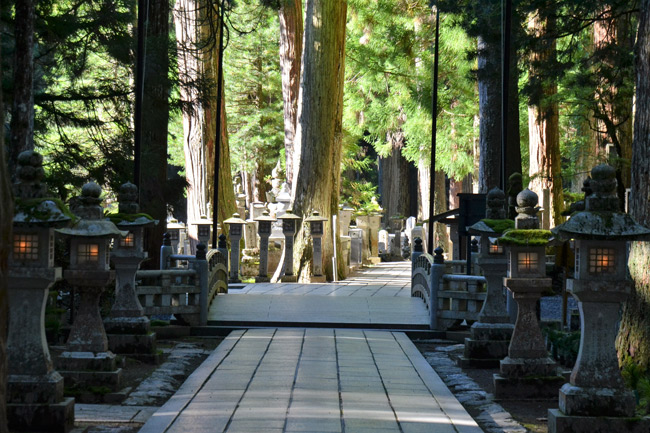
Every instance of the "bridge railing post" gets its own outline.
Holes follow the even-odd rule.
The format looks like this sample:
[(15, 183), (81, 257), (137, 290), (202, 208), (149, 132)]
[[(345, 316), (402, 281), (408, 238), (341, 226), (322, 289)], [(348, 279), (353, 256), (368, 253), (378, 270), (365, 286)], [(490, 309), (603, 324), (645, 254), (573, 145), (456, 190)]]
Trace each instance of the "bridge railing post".
[(160, 260), (160, 270), (168, 269), (170, 264), (169, 256), (170, 256), (174, 253), (169, 233), (165, 233), (163, 237), (163, 243), (161, 247)]
[(438, 246), (434, 251), (434, 258), (430, 273), (430, 279), (429, 283), (430, 291), (429, 295), (430, 329), (437, 329), (438, 321), (438, 294), (446, 268), (444, 261), (443, 250)]
[(198, 243), (196, 250), (196, 260), (191, 261), (190, 265), (196, 272), (198, 279), (199, 277), (201, 291), (199, 300), (200, 304), (200, 324), (204, 326), (207, 324), (208, 309), (209, 307), (208, 303), (209, 289), (208, 285), (209, 273), (206, 251), (206, 246), (202, 243)]
[(411, 275), (413, 275), (415, 269), (417, 258), (423, 254), (423, 250), (422, 239), (418, 237), (419, 238), (415, 238), (413, 251), (411, 255), (411, 268), (412, 270)]

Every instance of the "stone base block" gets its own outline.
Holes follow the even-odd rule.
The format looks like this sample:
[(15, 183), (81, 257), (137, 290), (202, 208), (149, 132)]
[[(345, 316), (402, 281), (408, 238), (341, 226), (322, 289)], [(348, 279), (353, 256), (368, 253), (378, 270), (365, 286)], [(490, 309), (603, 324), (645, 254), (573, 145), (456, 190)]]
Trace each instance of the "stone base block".
[(638, 433), (645, 433), (650, 432), (650, 417), (637, 418), (627, 417), (612, 417), (600, 416), (596, 417), (586, 416), (571, 416), (563, 414), (559, 409), (549, 409), (548, 414), (548, 433), (611, 433), (615, 432)]
[(508, 354), (509, 341), (505, 340), (479, 340), (468, 338), (465, 339), (464, 358), (484, 359), (490, 359), (497, 360), (496, 366), (499, 367), (499, 361), (505, 358)]
[(514, 329), (514, 325), (509, 323), (486, 323), (478, 322), (473, 324), (470, 328), (472, 339), (477, 340), (494, 340), (496, 341), (500, 340), (509, 342), (511, 338)]
[(95, 390), (99, 393), (104, 393), (115, 392), (121, 388), (121, 383), (122, 369), (119, 368), (114, 371), (60, 371), (60, 373), (65, 379), (66, 388), (71, 388)]
[(381, 258), (379, 257), (369, 257), (365, 259), (364, 262), (371, 265), (377, 265), (381, 263)]
[(256, 276), (255, 278), (255, 282), (258, 283), (270, 282), (270, 278), (267, 276)]
[(60, 371), (75, 371), (80, 370), (105, 371), (110, 372), (116, 370), (117, 366), (116, 361), (116, 355), (111, 352), (100, 352), (96, 353), (90, 352), (75, 352), (65, 351), (55, 359), (56, 369)]
[(52, 404), (61, 401), (63, 397), (64, 385), (63, 377), (57, 371), (53, 371), (46, 375), (17, 375), (11, 374), (8, 376), (7, 389), (7, 402), (18, 404), (32, 404), (36, 403), (43, 404)]
[(316, 276), (314, 275), (310, 277), (310, 283), (325, 283), (326, 281), (326, 277), (323, 275)]
[(150, 321), (145, 315), (140, 317), (109, 317), (104, 320), (105, 333), (109, 334), (127, 334), (146, 335), (150, 333)]
[(506, 400), (517, 399), (553, 399), (557, 398), (560, 387), (564, 384), (565, 380), (563, 376), (534, 376), (517, 378), (515, 377), (505, 377), (499, 374), (495, 374), (493, 379), (494, 383), (494, 394), (496, 399)]
[(151, 333), (144, 335), (107, 334), (108, 339), (109, 349), (114, 353), (127, 356), (142, 354), (154, 354), (156, 351), (156, 333)]
[(281, 283), (282, 282), (290, 282), (288, 283), (297, 282), (298, 280), (298, 276), (294, 275), (285, 275), (280, 278)]
[(74, 398), (66, 398), (57, 403), (43, 404), (11, 403), (7, 403), (7, 412), (9, 428), (12, 431), (28, 431), (47, 432), (68, 433), (74, 426), (74, 406), (75, 402)]
[(589, 388), (579, 387), (566, 383), (561, 388), (559, 394), (559, 408), (562, 413), (568, 416), (599, 416), (622, 417), (629, 417), (633, 416), (635, 412), (636, 400), (632, 391), (625, 389)]
[(502, 376), (516, 378), (535, 376), (557, 376), (557, 364), (550, 358), (534, 358), (530, 359), (524, 358), (512, 358), (508, 356), (500, 362), (500, 372)]

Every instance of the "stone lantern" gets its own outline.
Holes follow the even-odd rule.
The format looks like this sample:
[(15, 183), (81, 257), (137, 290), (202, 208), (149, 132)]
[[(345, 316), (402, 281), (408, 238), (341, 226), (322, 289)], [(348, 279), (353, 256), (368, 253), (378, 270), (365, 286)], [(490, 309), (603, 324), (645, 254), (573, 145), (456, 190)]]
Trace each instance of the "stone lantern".
[(549, 433), (579, 432), (650, 431), (650, 418), (628, 418), (634, 416), (636, 402), (633, 392), (625, 388), (620, 371), (615, 347), (621, 304), (629, 294), (633, 283), (627, 279), (627, 241), (650, 239), (650, 229), (639, 225), (627, 214), (618, 211), (617, 183), (614, 168), (603, 164), (592, 169), (590, 186), (593, 193), (586, 198), (585, 210), (572, 215), (569, 220), (553, 229), (553, 233), (563, 240), (574, 239), (575, 263), (575, 278), (567, 280), (567, 290), (577, 299), (581, 318), (581, 337), (578, 357), (569, 380), (559, 391), (559, 409), (549, 409)]
[(254, 220), (258, 223), (258, 234), (260, 237), (260, 242), (259, 257), (260, 261), (259, 266), (259, 274), (255, 279), (256, 282), (267, 282), (270, 280), (268, 276), (268, 263), (269, 243), (269, 239), (272, 230), (272, 226), (276, 219), (270, 216), (268, 211), (264, 210), (262, 215)]
[(211, 232), (213, 221), (209, 219), (204, 215), (201, 215), (200, 219), (192, 224), (197, 226), (197, 236), (199, 243), (203, 243), (205, 245), (209, 245), (211, 238)]
[(103, 322), (108, 335), (109, 347), (111, 351), (152, 363), (157, 363), (155, 334), (150, 332), (150, 321), (145, 315), (136, 293), (135, 286), (136, 273), (141, 263), (147, 258), (147, 254), (144, 250), (143, 239), (144, 228), (156, 224), (156, 220), (145, 214), (139, 213), (138, 196), (138, 188), (133, 184), (127, 183), (121, 186), (118, 196), (119, 204), (119, 212), (115, 214), (109, 214), (108, 218), (120, 229), (128, 232), (126, 236), (117, 240), (114, 245), (111, 257), (116, 273), (115, 300), (108, 318)]
[(313, 282), (325, 282), (325, 276), (321, 274), (323, 273), (322, 258), (322, 237), (324, 233), (324, 222), (329, 220), (327, 218), (321, 217), (318, 211), (314, 211), (311, 216), (304, 220), (309, 223), (310, 233), (312, 237), (313, 247), (313, 274), (311, 280)]
[(494, 374), (495, 397), (500, 399), (535, 398), (551, 397), (556, 393), (563, 380), (557, 373), (557, 365), (548, 355), (545, 343), (536, 314), (536, 305), (543, 291), (551, 287), (551, 279), (546, 277), (545, 248), (551, 235), (550, 230), (539, 230), (539, 221), (537, 215), (538, 196), (527, 188), (517, 195), (518, 215), (515, 220), (515, 229), (505, 232), (498, 241), (499, 245), (506, 245), (508, 258), (507, 277), (503, 279), (504, 285), (513, 293), (513, 297), (518, 307), (518, 312), (508, 351), (508, 356), (500, 362), (500, 374)]
[(14, 187), (16, 202), (13, 230), (12, 245), (9, 249), (8, 268), (8, 285), (9, 313), (7, 351), (9, 362), (6, 400), (9, 426), (10, 430), (55, 431), (66, 431), (72, 428), (74, 421), (74, 399), (63, 397), (63, 378), (54, 368), (45, 337), (44, 316), (49, 289), (53, 283), (61, 278), (61, 268), (54, 266), (54, 228), (68, 225), (73, 217), (60, 200), (45, 197), (45, 186), (40, 183), (43, 176), (42, 155), (31, 151), (25, 151), (18, 156), (17, 183)]
[(282, 222), (282, 230), (285, 238), (284, 253), (284, 264), (283, 262), (284, 274), (282, 277), (282, 282), (293, 282), (297, 281), (297, 277), (293, 273), (293, 255), (294, 237), (297, 231), (296, 223), (302, 219), (293, 213), (292, 209), (287, 209), (286, 213), (277, 218)]
[(72, 210), (80, 219), (74, 227), (57, 229), (57, 232), (70, 237), (70, 266), (64, 273), (64, 277), (80, 296), (80, 305), (66, 344), (66, 349), (57, 360), (57, 365), (65, 378), (68, 386), (78, 387), (89, 386), (106, 386), (114, 391), (120, 387), (121, 369), (117, 368), (115, 355), (108, 350), (108, 342), (99, 309), (99, 299), (105, 288), (114, 279), (114, 273), (109, 268), (109, 248), (112, 241), (126, 236), (129, 232), (119, 230), (111, 221), (104, 219), (100, 196), (102, 191), (98, 184), (90, 182), (82, 187), (82, 195), (78, 199), (78, 206)]
[(479, 319), (471, 326), (471, 338), (465, 339), (465, 351), (464, 356), (461, 360), (461, 365), (465, 367), (494, 367), (499, 365), (500, 360), (507, 356), (509, 342), (514, 328), (507, 313), (506, 300), (503, 291), (503, 278), (506, 274), (507, 260), (503, 246), (497, 244), (497, 240), (505, 230), (514, 229), (514, 221), (507, 219), (505, 207), (506, 201), (505, 193), (496, 187), (487, 193), (486, 218), (474, 224), (468, 228), (468, 234), (480, 236), (480, 253), (477, 259), (477, 263), (487, 281), (487, 290), (486, 297), (479, 315)]
[(173, 248), (174, 254), (181, 254), (181, 247), (185, 243), (182, 235), (185, 229), (184, 224), (180, 223), (175, 219), (171, 219), (167, 225), (167, 232), (169, 236), (170, 241)]
[(238, 213), (234, 213), (232, 217), (224, 221), (224, 223), (229, 225), (229, 235), (231, 244), (230, 265), (230, 272), (229, 283), (240, 283), (241, 281), (239, 277), (239, 262), (240, 242), (243, 232), (243, 227), (246, 223), (240, 216)]

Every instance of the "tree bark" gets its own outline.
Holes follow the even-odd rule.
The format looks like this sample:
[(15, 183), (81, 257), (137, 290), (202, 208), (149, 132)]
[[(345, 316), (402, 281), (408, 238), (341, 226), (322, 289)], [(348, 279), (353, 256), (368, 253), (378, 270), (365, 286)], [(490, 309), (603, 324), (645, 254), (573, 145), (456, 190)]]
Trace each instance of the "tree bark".
[(280, 25), (280, 63), (284, 109), (284, 120), (285, 140), (284, 138), (286, 168), (285, 173), (287, 182), (290, 187), (293, 183), (294, 170), (293, 165), (293, 158), (294, 140), (296, 129), (300, 83), (302, 46), (303, 42), (302, 0), (285, 0), (280, 2), (281, 6), (278, 12)]
[(167, 177), (167, 150), (170, 84), (168, 79), (169, 63), (168, 47), (170, 6), (168, 0), (150, 0), (148, 13), (149, 19), (146, 38), (147, 50), (145, 60), (145, 70), (143, 110), (141, 159), (144, 163), (140, 183), (140, 201), (141, 209), (160, 222), (148, 231), (149, 240), (147, 251), (150, 259), (146, 266), (158, 267), (160, 246), (166, 229), (167, 211), (165, 188)]
[(550, 213), (550, 228), (562, 222), (561, 216), (564, 206), (561, 170), (561, 162), (559, 138), (559, 123), (558, 104), (551, 99), (557, 92), (557, 84), (548, 82), (541, 77), (537, 65), (555, 61), (556, 51), (554, 40), (544, 39), (544, 35), (553, 24), (548, 20), (541, 20), (535, 15), (529, 22), (529, 30), (543, 40), (549, 41), (542, 49), (532, 54), (529, 76), (537, 90), (535, 95), (529, 106), (529, 161), (530, 189), (538, 194), (541, 200), (543, 189), (549, 189), (551, 206)]
[[(485, 193), (501, 183), (501, 87), (500, 47), (493, 34), (486, 34), (478, 36), (478, 79), (479, 101), (479, 114), (480, 118), (479, 139), (480, 156), (479, 165), (479, 193)], [(486, 27), (485, 32), (491, 31)]]
[[(5, 157), (4, 134), (0, 134), (0, 433), (8, 433), (6, 410), (7, 364), (7, 354), (6, 347), (8, 327), (8, 297), (7, 284), (9, 247), (12, 243), (13, 207), (13, 199), (10, 184), (10, 178)], [(4, 125), (4, 110), (0, 110), (0, 125)], [(0, 106), (2, 106), (2, 91), (0, 87)], [(0, 77), (2, 71), (0, 67)]]
[[(294, 149), (294, 184), (292, 188), (292, 200), (295, 214), (308, 217), (312, 211), (318, 211), (330, 221), (332, 214), (338, 213), (338, 206), (342, 144), (342, 120), (346, 16), (347, 4), (345, 0), (307, 0), (301, 82), (298, 109), (298, 121), (295, 140), (298, 147)], [(302, 280), (308, 279), (311, 267), (308, 262), (311, 257), (310, 243), (305, 230), (300, 230), (296, 238), (294, 254), (295, 269)], [(330, 280), (333, 274), (331, 263), (332, 251), (331, 224), (327, 223), (323, 240), (323, 263), (326, 276)]]
[[(632, 160), (630, 213), (639, 224), (650, 225), (650, 209), (648, 203), (650, 196), (650, 147), (647, 142), (650, 135), (650, 0), (642, 0), (636, 51), (636, 106)], [(635, 286), (624, 307), (617, 343), (619, 358), (623, 363), (629, 358), (645, 370), (650, 367), (650, 245), (646, 242), (632, 242), (630, 251), (628, 267)]]
[(381, 204), (384, 210), (384, 224), (387, 225), (390, 218), (394, 216), (410, 216), (409, 177), (408, 179), (409, 166), (408, 162), (401, 153), (405, 143), (404, 135), (402, 130), (387, 133), (387, 141), (391, 143), (392, 151), (390, 155), (384, 158), (379, 157), (379, 168), (382, 179)]
[(9, 165), (11, 176), (15, 171), (18, 155), (25, 150), (31, 150), (35, 147), (33, 142), (34, 124), (34, 106), (33, 83), (34, 68), (33, 57), (35, 9), (35, 0), (23, 0), (15, 2), (15, 53), (12, 90), (13, 88), (13, 102), (10, 129)]

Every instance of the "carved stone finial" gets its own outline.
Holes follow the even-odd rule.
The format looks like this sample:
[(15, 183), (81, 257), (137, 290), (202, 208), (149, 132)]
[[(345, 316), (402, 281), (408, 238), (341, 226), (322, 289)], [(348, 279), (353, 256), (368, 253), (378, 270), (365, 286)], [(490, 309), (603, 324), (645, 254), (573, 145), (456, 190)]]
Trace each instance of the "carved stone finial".
[(518, 214), (515, 220), (515, 229), (539, 229), (539, 221), (536, 215), (539, 209), (538, 205), (538, 197), (536, 193), (526, 188), (517, 195), (517, 206), (516, 210)]
[(196, 259), (201, 260), (205, 260), (207, 256), (206, 251), (206, 245), (202, 243), (199, 243), (196, 248)]
[(46, 191), (46, 186), (40, 182), (44, 176), (44, 171), (42, 167), (43, 158), (39, 153), (32, 151), (24, 151), (19, 154), (17, 161), (18, 164), (16, 174), (18, 180), (14, 186), (14, 193), (17, 198), (27, 199), (34, 198), (41, 198), (45, 197)]
[(414, 241), (414, 252), (423, 252), (423, 242), (421, 238), (417, 237), (416, 237)]
[(513, 173), (508, 179), (507, 193), (508, 199), (508, 213), (507, 211), (508, 218), (513, 219), (517, 216), (516, 208), (516, 197), (523, 188), (522, 179), (522, 175), (519, 173)]
[(478, 253), (479, 251), (479, 243), (477, 239), (475, 238), (473, 238), (471, 242), (471, 252), (474, 253)]
[(75, 214), (81, 218), (92, 220), (96, 220), (103, 219), (103, 209), (101, 206), (102, 199), (100, 198), (102, 191), (101, 187), (97, 184), (93, 182), (89, 182), (83, 186), (81, 196), (76, 197), (75, 203), (72, 210)]
[(219, 239), (218, 244), (218, 248), (223, 249), (227, 248), (226, 238), (225, 234), (222, 233), (218, 238)]
[(169, 233), (167, 232), (165, 232), (163, 236), (163, 245), (166, 246), (171, 246), (171, 237)]
[(139, 212), (138, 195), (138, 190), (137, 186), (129, 182), (127, 182), (121, 186), (118, 194), (119, 208), (119, 213), (131, 214), (135, 214)]
[(486, 200), (486, 219), (506, 219), (506, 212), (505, 208), (506, 198), (505, 193), (499, 188), (495, 187), (487, 193)]
[(591, 172), (591, 177), (590, 186), (592, 190), (592, 194), (586, 198), (586, 211), (604, 211), (615, 212), (619, 211), (619, 202), (616, 193), (617, 184), (615, 168), (604, 163), (593, 168)]
[(444, 264), (444, 261), (443, 250), (439, 245), (434, 251), (434, 263), (437, 264)]

